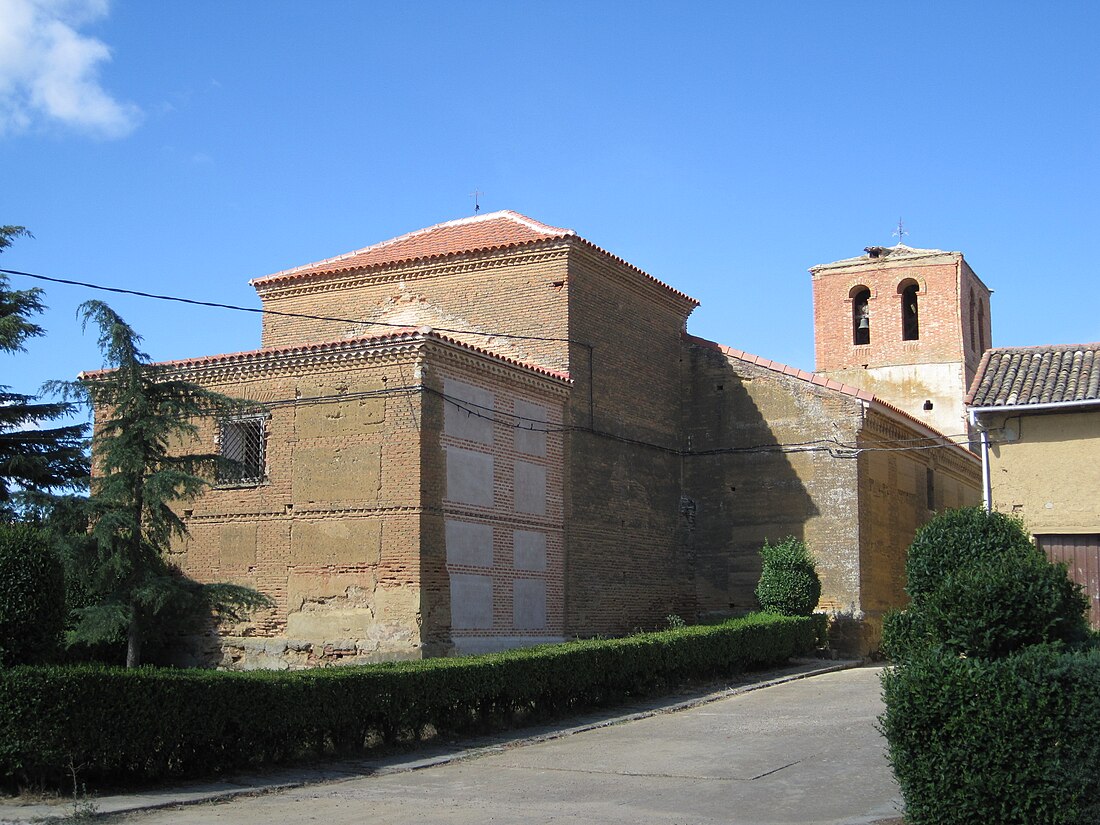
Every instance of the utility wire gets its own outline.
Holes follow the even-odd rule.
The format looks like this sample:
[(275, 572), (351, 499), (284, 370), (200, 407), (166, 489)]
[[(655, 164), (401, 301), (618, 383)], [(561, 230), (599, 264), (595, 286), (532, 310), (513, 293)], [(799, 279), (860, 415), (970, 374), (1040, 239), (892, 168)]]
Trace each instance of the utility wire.
[[(869, 447), (845, 444), (835, 439), (823, 439), (787, 444), (765, 444), (742, 447), (717, 448), (699, 451), (679, 449), (577, 425), (545, 426), (545, 422), (497, 412), (487, 416), (470, 408), (478, 405), (455, 398), (422, 385), (334, 396), (288, 399), (264, 402), (264, 406), (307, 403), (331, 403), (374, 395), (411, 394), (420, 390), (436, 394), (470, 414), (502, 423), (496, 416), (505, 415), (545, 427), (510, 425), (517, 429), (546, 432), (582, 432), (622, 443), (646, 447), (681, 456), (700, 456), (730, 454), (825, 452), (836, 458), (854, 458), (863, 452), (895, 452), (962, 447), (964, 443), (954, 442), (904, 447)], [(100, 291), (197, 306), (266, 315), (391, 328), (409, 328), (407, 324), (300, 313), (206, 301), (110, 286), (71, 279), (58, 278), (24, 271), (0, 268), (0, 273), (25, 277), (46, 282), (80, 287)], [(591, 344), (574, 339), (438, 327), (432, 327), (433, 331), (505, 339), (568, 343), (586, 347), (591, 353), (594, 348)], [(888, 442), (897, 443), (934, 440), (934, 435)]]
[[(76, 280), (59, 278), (17, 270), (0, 269), (0, 273), (21, 276), (52, 283), (83, 287), (89, 289), (190, 305), (267, 315), (392, 328), (407, 328), (411, 325), (388, 322), (301, 313), (213, 302), (109, 286)], [(591, 344), (571, 338), (563, 338), (440, 327), (432, 327), (432, 331), (494, 338), (569, 343), (591, 348)]]

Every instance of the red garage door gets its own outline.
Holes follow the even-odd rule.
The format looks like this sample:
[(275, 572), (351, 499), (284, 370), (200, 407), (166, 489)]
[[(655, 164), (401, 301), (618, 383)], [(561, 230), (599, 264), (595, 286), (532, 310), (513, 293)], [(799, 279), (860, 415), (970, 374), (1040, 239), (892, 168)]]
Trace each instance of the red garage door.
[(1061, 562), (1067, 565), (1070, 577), (1083, 586), (1090, 601), (1089, 619), (1092, 627), (1100, 629), (1100, 534), (1054, 534), (1035, 536), (1039, 546), (1052, 561)]

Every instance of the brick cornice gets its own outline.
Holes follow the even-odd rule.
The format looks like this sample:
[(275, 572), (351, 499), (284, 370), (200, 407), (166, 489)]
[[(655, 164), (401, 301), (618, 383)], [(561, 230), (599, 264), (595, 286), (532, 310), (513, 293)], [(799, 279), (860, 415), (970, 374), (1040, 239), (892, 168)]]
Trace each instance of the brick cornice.
[(429, 279), (467, 273), (485, 269), (535, 264), (567, 259), (573, 239), (557, 239), (552, 241), (536, 243), (523, 247), (464, 253), (443, 260), (428, 259), (382, 265), (358, 270), (312, 275), (308, 278), (270, 285), (256, 284), (257, 292), (262, 301), (348, 290), (363, 286)]

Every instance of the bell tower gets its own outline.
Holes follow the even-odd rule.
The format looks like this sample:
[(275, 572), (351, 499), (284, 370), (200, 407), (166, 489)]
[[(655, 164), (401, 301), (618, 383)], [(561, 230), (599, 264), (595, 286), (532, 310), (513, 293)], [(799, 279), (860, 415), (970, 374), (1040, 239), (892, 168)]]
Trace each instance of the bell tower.
[(957, 437), (968, 432), (964, 398), (985, 349), (991, 347), (990, 291), (958, 252), (913, 248), (900, 244), (892, 247), (868, 247), (862, 256), (812, 267), (816, 371), (823, 376), (868, 390), (944, 434)]

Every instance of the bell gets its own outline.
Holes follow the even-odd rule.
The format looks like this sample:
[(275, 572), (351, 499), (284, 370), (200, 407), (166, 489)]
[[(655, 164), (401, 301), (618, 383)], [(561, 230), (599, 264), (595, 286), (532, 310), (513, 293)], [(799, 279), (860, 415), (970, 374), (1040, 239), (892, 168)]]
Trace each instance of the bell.
[(869, 318), (866, 316), (862, 316), (859, 321), (858, 325), (858, 329), (864, 330), (869, 328)]

